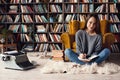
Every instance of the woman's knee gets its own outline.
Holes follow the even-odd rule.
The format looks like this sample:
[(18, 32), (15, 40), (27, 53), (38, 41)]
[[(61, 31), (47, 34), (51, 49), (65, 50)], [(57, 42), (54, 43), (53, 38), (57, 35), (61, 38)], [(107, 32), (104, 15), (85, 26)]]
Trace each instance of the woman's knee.
[(109, 48), (105, 48), (104, 50), (103, 48), (103, 52), (106, 52), (104, 53), (109, 55), (111, 52)]
[(67, 49), (65, 49), (65, 55), (69, 55), (71, 53), (71, 49), (69, 48)]

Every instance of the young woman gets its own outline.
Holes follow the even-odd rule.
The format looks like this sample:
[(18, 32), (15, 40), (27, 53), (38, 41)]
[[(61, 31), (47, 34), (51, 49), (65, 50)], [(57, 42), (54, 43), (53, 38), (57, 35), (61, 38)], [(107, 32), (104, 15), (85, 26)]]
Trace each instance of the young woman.
[[(100, 23), (99, 19), (97, 15), (91, 14), (93, 15), (89, 15), (85, 24), (85, 26), (83, 30), (79, 30), (77, 31), (75, 36), (76, 44), (76, 52), (72, 51), (71, 49), (67, 49), (65, 50), (65, 54), (69, 59), (70, 61), (75, 62), (82, 65), (85, 64), (90, 64), (95, 62), (99, 64), (100, 63), (104, 61), (106, 58), (107, 60), (107, 58), (111, 52), (110, 51), (108, 48), (104, 48), (103, 50), (102, 45), (102, 38), (100, 30)], [(98, 55), (98, 57), (92, 60), (87, 59), (92, 56), (94, 55)]]

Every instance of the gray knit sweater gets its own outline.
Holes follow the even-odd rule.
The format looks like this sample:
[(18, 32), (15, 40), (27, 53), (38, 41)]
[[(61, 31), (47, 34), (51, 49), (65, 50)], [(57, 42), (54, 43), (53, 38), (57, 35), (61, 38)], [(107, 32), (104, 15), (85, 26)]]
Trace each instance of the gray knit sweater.
[(90, 35), (84, 30), (80, 30), (76, 32), (76, 37), (75, 35), (76, 43), (76, 51), (79, 55), (81, 53), (85, 53), (88, 55), (86, 56), (90, 56), (96, 54), (97, 54), (101, 51), (102, 47), (102, 39), (101, 35), (98, 34), (94, 35)]

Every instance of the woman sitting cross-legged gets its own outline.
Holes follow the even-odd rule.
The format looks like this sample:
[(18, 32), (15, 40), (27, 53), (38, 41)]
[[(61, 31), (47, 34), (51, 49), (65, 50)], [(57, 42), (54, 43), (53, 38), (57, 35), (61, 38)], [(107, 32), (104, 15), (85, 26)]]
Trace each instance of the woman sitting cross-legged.
[[(78, 30), (75, 35), (76, 45), (76, 52), (72, 51), (72, 49), (67, 49), (65, 50), (65, 54), (69, 59), (70, 61), (75, 62), (82, 65), (85, 64), (98, 63), (98, 64), (106, 60), (110, 54), (111, 53), (109, 49), (110, 48), (102, 48), (102, 36), (100, 30), (100, 23), (99, 19), (97, 15), (91, 14), (93, 15), (89, 15), (89, 17), (86, 22), (85, 25), (84, 29), (82, 30)], [(99, 56), (91, 60), (89, 58), (94, 55), (98, 55)]]

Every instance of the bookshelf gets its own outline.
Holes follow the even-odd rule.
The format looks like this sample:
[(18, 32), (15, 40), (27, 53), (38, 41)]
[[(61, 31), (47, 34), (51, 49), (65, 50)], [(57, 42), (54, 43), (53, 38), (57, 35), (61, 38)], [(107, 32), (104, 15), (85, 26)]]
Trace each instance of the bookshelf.
[(120, 53), (120, 25), (119, 27), (120, 23), (120, 14), (119, 16), (120, 12), (119, 14), (120, 8), (119, 10), (120, 5), (120, 1), (118, 0), (112, 0), (114, 1), (109, 0), (111, 1), (109, 4), (109, 20), (111, 21), (110, 30), (115, 36), (115, 43), (112, 45), (111, 46), (113, 52), (116, 53)]
[[(12, 30), (16, 38), (18, 45), (19, 45), (18, 48), (20, 50), (24, 48), (24, 49), (28, 49), (28, 51), (34, 51), (41, 52), (55, 50), (63, 50), (64, 48), (60, 40), (60, 36), (63, 32), (67, 32), (69, 27), (68, 24), (68, 23), (70, 20), (74, 20), (85, 21), (87, 14), (94, 13), (99, 15), (100, 20), (106, 19), (111, 21), (110, 30), (116, 36), (116, 43), (111, 46), (114, 52), (120, 52), (120, 45), (119, 47), (120, 41), (120, 35), (119, 37), (120, 31), (120, 14), (119, 16), (120, 8), (119, 10), (120, 5), (120, 1), (118, 0), (1, 0), (0, 3), (0, 18), (1, 24), (0, 22), (0, 27), (8, 27), (6, 28)], [(116, 51), (116, 46), (118, 50)]]

